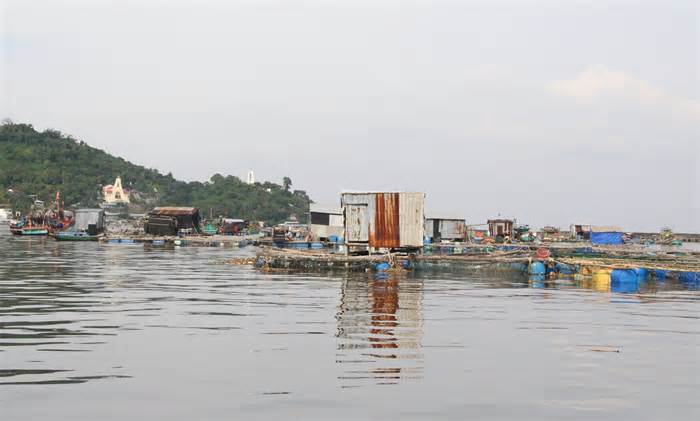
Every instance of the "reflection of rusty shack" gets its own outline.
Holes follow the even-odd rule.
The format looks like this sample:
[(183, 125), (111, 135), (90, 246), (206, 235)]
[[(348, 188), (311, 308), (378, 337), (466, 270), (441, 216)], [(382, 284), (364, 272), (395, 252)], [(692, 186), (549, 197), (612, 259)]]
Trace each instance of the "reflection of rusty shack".
[(414, 250), (419, 249), (423, 246), (424, 226), (424, 193), (389, 192), (343, 192), (341, 196), (341, 205), (344, 216), (344, 233), (349, 252), (358, 251), (376, 252), (382, 250)]
[(422, 334), (422, 282), (391, 277), (383, 280), (369, 281), (364, 277), (350, 278), (343, 283), (341, 301), (337, 317), (338, 325), (338, 363), (343, 364), (344, 371), (343, 380), (354, 381), (369, 379), (384, 383), (389, 382), (396, 383), (399, 379), (420, 377), (422, 372), (423, 357), (420, 351)]

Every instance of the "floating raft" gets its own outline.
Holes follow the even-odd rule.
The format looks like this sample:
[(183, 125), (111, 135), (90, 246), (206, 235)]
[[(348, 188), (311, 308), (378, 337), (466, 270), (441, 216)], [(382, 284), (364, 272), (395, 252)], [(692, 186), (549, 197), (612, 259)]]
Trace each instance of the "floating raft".
[(185, 236), (181, 237), (175, 236), (152, 236), (143, 235), (139, 236), (106, 236), (100, 239), (100, 243), (113, 244), (144, 244), (156, 246), (187, 246), (210, 247), (241, 247), (253, 243), (257, 240), (258, 236), (230, 236), (220, 235), (208, 236), (204, 235), (200, 236)]
[[(263, 248), (257, 254), (253, 262), (255, 267), (265, 270), (325, 271), (333, 270), (354, 271), (429, 269), (433, 267), (458, 266), (475, 266), (505, 264), (509, 269), (513, 263), (527, 264), (529, 260), (528, 254), (518, 251), (467, 254), (459, 255), (423, 255), (399, 253), (372, 255), (349, 256), (342, 254), (336, 254), (325, 251), (315, 251), (287, 249)], [(249, 257), (240, 259), (231, 259), (226, 263), (238, 265), (251, 261)]]
[(261, 270), (328, 271), (334, 270), (349, 271), (418, 270), (445, 269), (467, 271), (479, 269), (513, 270), (537, 275), (564, 274), (587, 274), (591, 268), (609, 270), (643, 269), (673, 272), (700, 272), (700, 256), (696, 253), (674, 253), (634, 249), (590, 249), (560, 248), (544, 249), (546, 253), (542, 256), (543, 249), (535, 250), (531, 247), (519, 247), (503, 249), (473, 249), (457, 254), (418, 254), (396, 253), (373, 255), (350, 256), (323, 250), (302, 250), (262, 247), (254, 258), (232, 259), (226, 263), (239, 265), (252, 264)]

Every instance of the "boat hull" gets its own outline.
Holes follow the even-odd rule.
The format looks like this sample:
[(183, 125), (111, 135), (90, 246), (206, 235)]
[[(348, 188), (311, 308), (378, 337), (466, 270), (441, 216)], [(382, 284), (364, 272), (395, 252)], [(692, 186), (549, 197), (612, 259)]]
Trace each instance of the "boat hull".
[(86, 233), (61, 232), (60, 232), (52, 235), (55, 240), (60, 241), (98, 241), (101, 235), (90, 235)]
[(11, 228), (11, 234), (19, 236), (45, 236), (49, 234), (48, 229), (40, 228)]

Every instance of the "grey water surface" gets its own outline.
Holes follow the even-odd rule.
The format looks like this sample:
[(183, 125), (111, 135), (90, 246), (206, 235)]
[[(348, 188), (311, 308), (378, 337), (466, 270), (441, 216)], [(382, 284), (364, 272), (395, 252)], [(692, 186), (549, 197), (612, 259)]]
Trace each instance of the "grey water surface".
[(671, 280), (643, 282), (635, 293), (615, 293), (599, 285), (568, 280), (532, 283), (522, 275), (490, 272), (433, 271), (377, 278), (370, 274), (343, 275), (261, 273), (249, 267), (222, 264), (229, 257), (254, 254), (254, 249), (174, 248), (92, 243), (58, 243), (49, 238), (13, 238), (0, 226), (0, 419), (5, 420), (97, 420), (350, 419), (449, 419), (700, 420), (700, 294), (693, 286)]

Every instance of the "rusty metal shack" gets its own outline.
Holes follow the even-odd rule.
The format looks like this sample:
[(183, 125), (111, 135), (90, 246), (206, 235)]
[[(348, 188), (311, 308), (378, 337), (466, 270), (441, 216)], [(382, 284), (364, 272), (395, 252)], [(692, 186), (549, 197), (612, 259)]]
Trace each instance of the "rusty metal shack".
[(407, 192), (342, 192), (341, 197), (341, 206), (344, 217), (344, 233), (348, 252), (366, 251), (373, 254), (382, 250), (412, 250), (421, 249), (423, 245), (424, 229), (424, 211), (425, 193)]
[(190, 230), (194, 233), (199, 232), (200, 217), (198, 208), (188, 207), (158, 207), (149, 212), (144, 229), (147, 234), (158, 235), (177, 235), (180, 230)]
[(443, 240), (464, 240), (466, 237), (466, 223), (464, 219), (439, 217), (428, 217), (425, 222), (425, 235), (430, 238), (433, 242), (439, 242)]
[(516, 220), (510, 219), (492, 219), (487, 221), (489, 229), (489, 232), (492, 237), (506, 237), (513, 238), (513, 228)]

